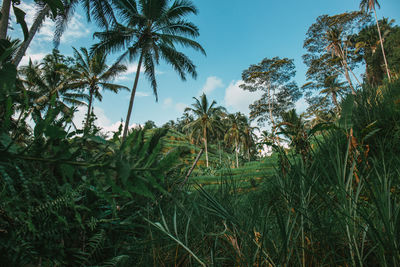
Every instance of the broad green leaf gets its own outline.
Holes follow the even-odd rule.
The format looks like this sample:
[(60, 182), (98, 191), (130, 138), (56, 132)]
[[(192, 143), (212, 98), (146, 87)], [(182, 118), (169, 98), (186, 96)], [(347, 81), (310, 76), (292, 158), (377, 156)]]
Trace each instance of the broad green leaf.
[(7, 64), (4, 64), (2, 69), (0, 69), (0, 78), (1, 76), (0, 83), (0, 90), (1, 94), (5, 94), (8, 92), (13, 92), (15, 88), (15, 84), (16, 80), (17, 70), (14, 64), (9, 63), (5, 63)]
[(339, 122), (339, 127), (346, 130), (350, 129), (353, 125), (352, 121), (352, 117), (354, 102), (354, 96), (352, 95), (348, 95), (345, 99), (342, 104), (342, 109), (341, 116), (338, 122)]

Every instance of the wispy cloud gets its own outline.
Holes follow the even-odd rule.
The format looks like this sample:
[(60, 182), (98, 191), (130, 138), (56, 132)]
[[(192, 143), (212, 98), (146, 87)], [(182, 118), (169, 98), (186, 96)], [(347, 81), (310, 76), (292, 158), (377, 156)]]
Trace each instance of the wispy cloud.
[[(66, 43), (74, 43), (79, 38), (89, 36), (91, 32), (91, 28), (83, 23), (84, 19), (78, 12), (75, 12), (68, 22), (64, 33), (61, 38), (61, 42)], [(55, 28), (55, 22), (48, 17), (44, 21), (42, 25), (36, 35), (35, 34), (35, 39), (39, 41), (52, 41), (54, 36)], [(29, 29), (33, 23), (35, 18), (38, 11), (37, 6), (33, 3), (20, 2), (22, 3), (18, 6), (26, 13), (25, 20), (27, 25)], [(12, 20), (14, 25), (16, 20), (12, 14)], [(16, 25), (15, 28), (19, 28)]]
[(178, 112), (183, 113), (186, 107), (188, 107), (188, 105), (184, 103), (178, 102), (180, 103), (176, 103), (175, 106), (175, 108)]
[(243, 82), (241, 81), (232, 81), (225, 91), (225, 96), (224, 100), (227, 107), (231, 107), (235, 111), (239, 111), (246, 114), (249, 114), (249, 105), (253, 103), (255, 101), (261, 98), (261, 97), (263, 93), (259, 91), (254, 92), (246, 91), (239, 87)]
[(42, 60), (46, 55), (46, 53), (40, 52), (36, 53), (32, 52), (32, 49), (28, 48), (27, 53), (26, 51), (26, 56), (23, 57), (20, 63), (20, 66), (24, 66), (29, 64), (29, 60), (32, 60), (32, 62), (38, 62)]
[(218, 88), (222, 88), (224, 85), (221, 79), (215, 76), (212, 76), (208, 77), (205, 84), (201, 90), (199, 91), (198, 95), (201, 95), (202, 93), (209, 94)]
[(146, 92), (137, 91), (136, 94), (136, 96), (141, 97), (145, 97), (150, 96), (150, 94)]
[(169, 98), (164, 99), (163, 103), (163, 107), (166, 108), (168, 108), (172, 106), (173, 102), (172, 98), (169, 97)]
[[(96, 115), (97, 119), (95, 122), (96, 126), (102, 128), (102, 132), (105, 134), (109, 135), (110, 133), (118, 131), (119, 126), (122, 124), (122, 127), (124, 127), (124, 122), (116, 121), (118, 122), (112, 122), (107, 116), (104, 110), (98, 107), (94, 107), (94, 112)], [(86, 118), (87, 107), (79, 107), (73, 118), (74, 123), (79, 129), (83, 128), (84, 122)], [(137, 128), (141, 125), (139, 124), (132, 123), (129, 127), (129, 129), (133, 128)]]

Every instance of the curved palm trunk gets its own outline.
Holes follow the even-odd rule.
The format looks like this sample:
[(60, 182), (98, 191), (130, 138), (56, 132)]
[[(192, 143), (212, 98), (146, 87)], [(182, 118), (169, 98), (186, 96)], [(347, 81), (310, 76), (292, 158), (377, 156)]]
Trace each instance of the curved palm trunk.
[(206, 157), (206, 165), (207, 169), (209, 167), (208, 154), (207, 139), (207, 131), (206, 127), (204, 127), (203, 132), (203, 137), (205, 149)]
[(140, 73), (142, 61), (143, 59), (143, 51), (140, 56), (140, 57), (136, 73), (135, 78), (135, 79), (131, 94), (129, 106), (124, 128), (122, 141), (124, 141), (126, 138), (128, 131), (131, 113), (132, 111), (134, 100), (137, 87)]
[(47, 5), (41, 10), (30, 28), (28, 37), (22, 44), (18, 50), (13, 60), (13, 62), (18, 68), (18, 66), (26, 52), (33, 38), (38, 31), (40, 27), (45, 19), (47, 14), (49, 13), (50, 9), (49, 5), (45, 4)]
[(379, 23), (377, 17), (375, 6), (373, 6), (373, 9), (376, 21), (378, 32), (380, 40), (381, 47), (383, 56), (386, 69), (387, 75), (388, 75), (389, 83), (391, 80), (390, 72), (388, 66), (384, 49), (383, 42), (380, 29)]
[(92, 89), (90, 89), (89, 100), (87, 115), (86, 117), (85, 130), (88, 129), (91, 112), (93, 99), (93, 94), (94, 90)]
[(238, 168), (239, 167), (238, 158), (238, 143), (236, 139), (235, 141), (235, 145), (236, 159), (236, 167)]
[(0, 21), (0, 39), (5, 39), (7, 35), (8, 25), (10, 9), (11, 4), (11, 0), (3, 0), (3, 4), (1, 10), (2, 17)]

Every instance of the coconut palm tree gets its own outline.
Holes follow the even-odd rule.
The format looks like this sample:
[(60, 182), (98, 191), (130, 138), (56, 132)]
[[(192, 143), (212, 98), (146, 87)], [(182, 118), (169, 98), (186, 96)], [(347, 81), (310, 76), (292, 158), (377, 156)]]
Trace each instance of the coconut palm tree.
[(243, 127), (241, 139), (241, 143), (243, 147), (243, 149), (247, 154), (248, 160), (250, 163), (251, 157), (251, 150), (255, 148), (256, 147), (257, 139), (258, 139), (255, 133), (255, 130), (260, 130), (259, 127), (254, 127), (250, 125), (248, 118), (244, 116), (243, 121)]
[(74, 48), (74, 56), (76, 61), (75, 68), (79, 75), (76, 82), (71, 85), (72, 87), (77, 88), (88, 89), (89, 93), (88, 108), (85, 125), (85, 130), (88, 126), (94, 98), (102, 102), (102, 96), (99, 89), (108, 90), (117, 93), (122, 89), (130, 90), (125, 86), (113, 83), (112, 80), (118, 75), (126, 71), (127, 70), (126, 66), (117, 63), (109, 67), (106, 63), (107, 55), (99, 50), (99, 52), (90, 54), (86, 48), (81, 48), (80, 52)]
[(239, 112), (234, 114), (229, 114), (226, 120), (229, 126), (229, 127), (225, 135), (224, 140), (225, 141), (227, 145), (234, 145), (235, 154), (236, 158), (236, 165), (237, 169), (239, 167), (239, 163), (238, 156), (240, 147), (239, 147), (241, 139), (243, 135), (244, 121), (245, 117)]
[(34, 20), (24, 41), (18, 50), (12, 62), (17, 66), (18, 66), (26, 52), (32, 40), (43, 24), (44, 21), (52, 14), (56, 23), (56, 27), (54, 37), (54, 44), (57, 46), (63, 33), (65, 30), (70, 19), (73, 15), (77, 5), (82, 3), (88, 22), (93, 17), (99, 26), (105, 28), (116, 21), (111, 3), (109, 0), (59, 0), (55, 1), (49, 0), (42, 0), (40, 1), (35, 1), (37, 10)]
[(371, 11), (371, 9), (374, 13), (375, 18), (378, 31), (379, 38), (385, 65), (385, 66), (389, 81), (390, 83), (391, 79), (390, 72), (388, 66), (384, 49), (382, 36), (376, 12), (376, 10), (375, 6), (378, 6), (376, 7), (380, 8), (380, 4), (379, 4), (378, 0), (361, 0), (360, 4), (360, 8), (364, 11)]
[(310, 140), (310, 132), (307, 126), (306, 122), (301, 115), (297, 115), (296, 111), (297, 110), (293, 109), (289, 111), (281, 113), (282, 121), (276, 127), (281, 131), (276, 134), (281, 134), (288, 138), (289, 144), (292, 147), (296, 150), (296, 152), (300, 154), (304, 163), (308, 162), (310, 159), (310, 147), (311, 149)]
[(344, 91), (345, 87), (345, 83), (344, 82), (340, 82), (338, 78), (338, 75), (331, 75), (333, 76), (329, 76), (325, 77), (324, 82), (324, 89), (319, 92), (327, 95), (331, 95), (332, 99), (332, 101), (336, 107), (337, 111), (341, 110), (340, 109), (340, 106), (337, 99), (338, 94), (340, 94)]
[(326, 32), (325, 37), (325, 38), (328, 43), (328, 44), (325, 49), (332, 54), (332, 57), (336, 57), (340, 60), (342, 67), (344, 71), (345, 77), (348, 82), (354, 96), (356, 93), (352, 82), (349, 73), (350, 68), (349, 67), (347, 61), (347, 51), (346, 47), (343, 46), (342, 34), (342, 30), (338, 28), (332, 28)]
[(177, 71), (182, 80), (186, 80), (186, 73), (190, 74), (193, 78), (197, 77), (196, 67), (193, 63), (184, 53), (177, 51), (176, 44), (186, 47), (192, 48), (205, 54), (205, 52), (201, 45), (192, 39), (199, 36), (199, 29), (192, 23), (183, 19), (188, 15), (193, 14), (197, 14), (197, 8), (188, 0), (177, 0), (170, 5), (170, 1), (166, 0), (139, 0), (138, 3), (134, 0), (120, 0), (114, 2), (122, 20), (122, 24), (117, 24), (108, 31), (94, 33), (95, 36), (100, 39), (100, 43), (95, 45), (93, 49), (109, 52), (124, 51), (118, 60), (122, 60), (127, 58), (131, 61), (138, 57), (138, 62), (123, 133), (123, 140), (127, 136), (128, 130), (134, 99), (142, 66), (143, 64), (145, 74), (149, 80), (157, 101), (158, 99), (155, 66), (163, 59)]
[(202, 135), (205, 150), (206, 160), (206, 166), (209, 167), (208, 154), (208, 149), (207, 142), (209, 134), (215, 132), (217, 128), (222, 127), (219, 125), (220, 119), (219, 121), (218, 117), (223, 116), (226, 111), (224, 107), (216, 106), (216, 101), (212, 101), (210, 104), (204, 92), (200, 97), (200, 99), (194, 97), (195, 102), (192, 106), (185, 109), (185, 112), (191, 112), (195, 117), (195, 119), (184, 127), (184, 130), (189, 129), (191, 130), (191, 137), (193, 134)]
[(71, 87), (71, 82), (77, 77), (76, 73), (71, 66), (72, 59), (66, 58), (58, 52), (60, 51), (54, 49), (52, 53), (44, 57), (43, 61), (39, 64), (35, 64), (30, 61), (28, 66), (22, 67), (21, 71), (24, 77), (23, 81), (27, 89), (28, 93), (33, 99), (33, 106), (38, 110), (45, 110), (52, 99), (54, 99), (56, 106), (61, 107), (64, 115), (71, 115), (74, 107), (86, 105), (84, 101), (89, 97), (81, 91)]

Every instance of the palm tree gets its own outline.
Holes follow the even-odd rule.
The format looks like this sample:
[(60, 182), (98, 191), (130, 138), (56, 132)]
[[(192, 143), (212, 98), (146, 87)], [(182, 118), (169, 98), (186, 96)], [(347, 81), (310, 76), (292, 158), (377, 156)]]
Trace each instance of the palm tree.
[(88, 21), (90, 21), (92, 16), (96, 20), (97, 24), (101, 27), (107, 28), (110, 23), (114, 23), (116, 20), (114, 15), (112, 6), (109, 0), (75, 0), (63, 1), (59, 0), (55, 1), (49, 0), (42, 0), (36, 2), (37, 11), (35, 15), (35, 19), (30, 28), (27, 36), (17, 52), (12, 62), (17, 66), (18, 66), (26, 52), (32, 40), (43, 24), (46, 18), (50, 17), (51, 13), (56, 22), (56, 28), (54, 37), (54, 41), (57, 46), (63, 33), (67, 26), (67, 24), (74, 13), (76, 6), (80, 3), (83, 5)]
[(275, 127), (281, 131), (276, 134), (281, 134), (289, 139), (289, 145), (294, 148), (296, 152), (300, 154), (304, 163), (308, 162), (310, 159), (310, 131), (308, 130), (306, 122), (301, 115), (297, 115), (296, 111), (297, 110), (293, 109), (289, 111), (282, 113), (282, 122)]
[(122, 24), (117, 24), (111, 29), (104, 32), (98, 32), (94, 35), (100, 39), (100, 43), (94, 46), (94, 50), (99, 50), (115, 52), (115, 51), (124, 50), (119, 60), (127, 58), (131, 61), (135, 58), (139, 57), (135, 78), (131, 94), (123, 135), (124, 140), (128, 132), (129, 123), (141, 69), (143, 64), (145, 74), (149, 80), (157, 101), (158, 100), (155, 67), (162, 58), (177, 71), (182, 80), (186, 80), (186, 74), (189, 73), (193, 78), (197, 77), (196, 67), (193, 63), (184, 53), (177, 51), (175, 45), (178, 44), (182, 46), (192, 48), (205, 54), (204, 50), (200, 44), (191, 39), (199, 36), (199, 30), (193, 23), (185, 21), (184, 17), (190, 14), (197, 14), (197, 8), (188, 0), (177, 0), (170, 5), (168, 0), (139, 0), (137, 5), (136, 0), (122, 0), (114, 2), (117, 8), (123, 21)]
[(84, 100), (89, 97), (81, 91), (71, 88), (71, 82), (77, 77), (75, 72), (71, 67), (70, 63), (72, 59), (68, 59), (61, 55), (58, 50), (53, 50), (52, 54), (47, 55), (40, 64), (34, 64), (30, 61), (28, 66), (22, 67), (22, 73), (25, 78), (23, 82), (26, 86), (29, 93), (33, 99), (33, 105), (38, 110), (45, 110), (50, 101), (54, 98), (56, 106), (61, 107), (64, 115), (71, 115), (72, 113), (73, 107), (86, 105), (85, 104)]
[(387, 62), (383, 44), (383, 41), (379, 24), (376, 12), (376, 10), (375, 6), (379, 6), (377, 7), (380, 8), (380, 4), (379, 4), (378, 0), (361, 0), (360, 4), (360, 8), (365, 11), (371, 11), (371, 9), (374, 13), (375, 18), (377, 27), (383, 56), (387, 74), (388, 75), (389, 83), (391, 80), (390, 72), (389, 70)]
[(234, 145), (235, 152), (236, 158), (236, 166), (238, 169), (239, 165), (238, 156), (239, 150), (239, 146), (241, 138), (243, 134), (244, 116), (239, 112), (237, 113), (228, 115), (227, 120), (229, 127), (225, 135), (224, 141), (229, 145)]
[(259, 127), (252, 127), (249, 122), (248, 118), (244, 116), (243, 121), (243, 128), (242, 132), (241, 141), (243, 148), (247, 153), (249, 163), (251, 159), (250, 154), (251, 149), (256, 147), (256, 143), (257, 137), (254, 132), (256, 130), (260, 131)]
[(208, 148), (207, 143), (209, 133), (215, 133), (216, 129), (220, 127), (218, 117), (223, 116), (226, 109), (220, 106), (216, 106), (216, 101), (212, 101), (210, 105), (205, 94), (204, 93), (200, 96), (200, 100), (194, 97), (195, 102), (192, 106), (185, 109), (185, 112), (189, 112), (193, 113), (196, 118), (185, 126), (184, 129), (191, 129), (191, 135), (195, 134), (202, 135), (205, 150), (206, 160), (206, 166), (209, 167), (208, 154)]
[(332, 101), (336, 107), (337, 111), (341, 110), (340, 109), (340, 106), (337, 100), (337, 96), (344, 90), (345, 86), (344, 87), (344, 82), (340, 82), (338, 78), (338, 75), (331, 75), (333, 76), (329, 76), (325, 77), (324, 81), (324, 85), (325, 89), (321, 90), (320, 93), (328, 95), (331, 95), (332, 99)]
[(345, 77), (348, 82), (354, 96), (356, 93), (353, 85), (350, 78), (349, 71), (350, 69), (347, 62), (347, 49), (341, 44), (343, 43), (342, 38), (342, 30), (338, 28), (332, 28), (326, 32), (325, 38), (328, 43), (327, 47), (326, 45), (326, 50), (332, 54), (332, 57), (336, 56), (336, 57), (340, 59), (342, 67), (344, 71)]
[(118, 94), (118, 90), (124, 89), (129, 90), (127, 87), (110, 82), (118, 75), (126, 71), (127, 70), (126, 66), (119, 64), (115, 64), (110, 67), (108, 67), (106, 63), (107, 55), (100, 51), (96, 53), (89, 54), (86, 48), (80, 48), (81, 53), (74, 48), (74, 56), (76, 61), (75, 68), (79, 75), (76, 82), (71, 85), (72, 87), (79, 88), (88, 89), (89, 93), (88, 108), (85, 125), (85, 130), (88, 126), (94, 98), (100, 101), (103, 99), (99, 89), (108, 90)]

